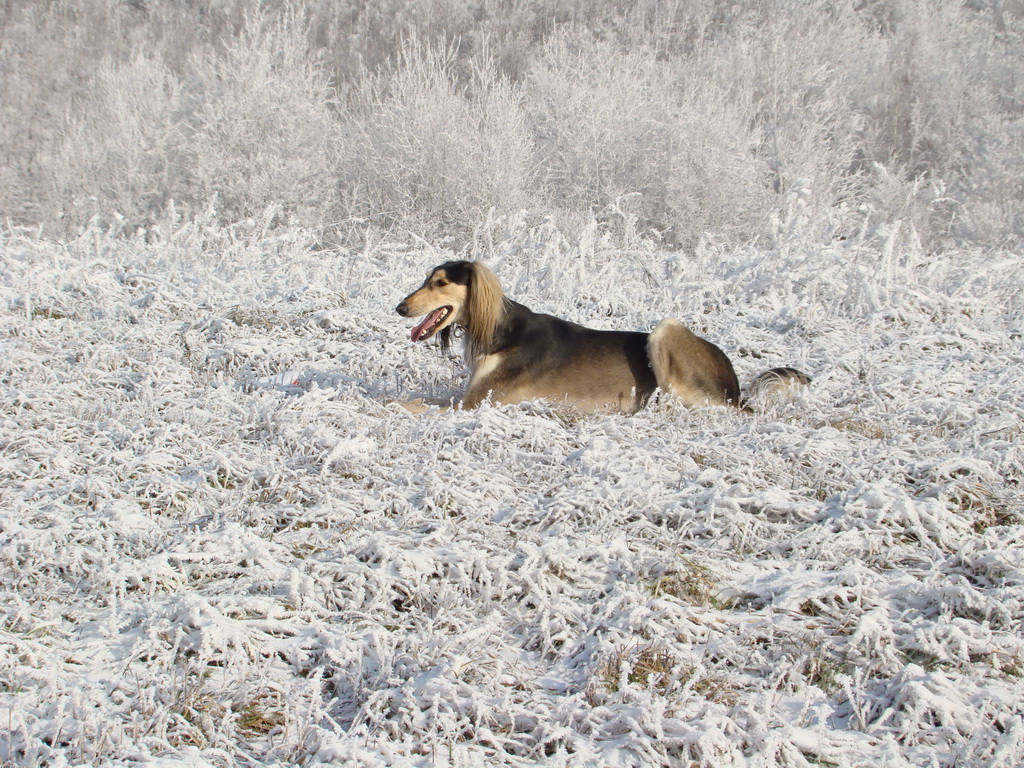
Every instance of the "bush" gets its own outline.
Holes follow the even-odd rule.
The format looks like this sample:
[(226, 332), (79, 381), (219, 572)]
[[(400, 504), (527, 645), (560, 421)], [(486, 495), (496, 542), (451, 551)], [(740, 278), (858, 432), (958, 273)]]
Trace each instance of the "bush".
[(620, 214), (666, 243), (689, 247), (706, 235), (734, 244), (769, 233), (794, 192), (803, 200), (823, 240), (911, 226), (927, 250), (965, 243), (1015, 248), (1024, 237), (1024, 38), (1018, 3), (979, 7), (952, 0), (820, 0), (789, 6), (753, 0), (708, 4), (607, 0), (581, 5), (555, 0), (429, 0), (418, 4), (268, 0), (255, 15), (242, 0), (188, 5), (103, 1), (37, 4), (16, 0), (0, 7), (0, 214), (23, 223), (62, 220), (71, 229), (116, 210), (130, 225), (145, 226), (171, 198), (185, 214), (206, 210), (212, 198), (225, 221), (261, 215), (273, 204), (289, 219), (320, 228), (357, 223), (413, 230), (431, 238), (463, 240), (482, 222), (520, 212), (607, 223)]
[(518, 92), (483, 56), (472, 63), (463, 83), (459, 80), (454, 52), (409, 43), (395, 69), (364, 82), (352, 112), (356, 155), (343, 171), (343, 181), (355, 212), (440, 239), (455, 233), (465, 234), (491, 214), (512, 214), (527, 203), (526, 192), (532, 149)]
[(691, 243), (710, 230), (741, 238), (751, 236), (769, 201), (765, 191), (766, 169), (755, 153), (758, 141), (747, 102), (731, 99), (718, 85), (683, 70), (676, 61), (663, 61), (653, 47), (621, 53), (614, 44), (597, 42), (580, 43), (572, 37), (562, 35), (548, 45), (526, 77), (526, 101), (538, 148), (536, 187), (545, 190), (550, 205), (564, 210), (614, 209), (616, 200), (633, 193), (640, 194), (637, 213), (642, 225), (665, 234), (671, 243)]
[(106, 60), (98, 71), (83, 105), (69, 118), (64, 139), (51, 166), (51, 176), (66, 223), (79, 226), (94, 216), (116, 212), (131, 226), (147, 226), (172, 200), (187, 211), (201, 212), (212, 199), (223, 218), (230, 221), (260, 215), (270, 204), (280, 205), (286, 218), (306, 223), (318, 222), (336, 200), (337, 126), (331, 111), (331, 89), (309, 53), (302, 30), (289, 18), (266, 26), (253, 19), (238, 38), (228, 42), (220, 58), (195, 58), (186, 78), (179, 78), (162, 62), (138, 55), (123, 65)]
[(64, 139), (49, 168), (55, 197), (67, 224), (78, 227), (96, 216), (121, 215), (129, 226), (142, 226), (162, 210), (172, 196), (184, 193), (189, 186), (189, 139), (185, 98), (180, 81), (161, 62), (137, 55), (124, 66), (105, 61), (98, 70), (84, 104), (68, 119)]
[(272, 204), (281, 204), (285, 217), (308, 225), (321, 224), (337, 203), (336, 177), (340, 150), (337, 121), (332, 113), (333, 95), (328, 79), (311, 54), (303, 30), (293, 16), (267, 25), (253, 19), (238, 38), (228, 42), (223, 57), (198, 59), (193, 64), (197, 106), (192, 121), (193, 185), (187, 192), (193, 202), (201, 204), (215, 197), (222, 216), (228, 220), (256, 216)]

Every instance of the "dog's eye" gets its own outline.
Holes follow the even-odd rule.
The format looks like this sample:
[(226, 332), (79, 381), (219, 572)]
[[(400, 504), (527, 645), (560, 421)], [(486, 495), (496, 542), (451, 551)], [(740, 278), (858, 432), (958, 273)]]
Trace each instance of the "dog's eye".
[(441, 279), (439, 278), (433, 282), (434, 287), (441, 288), (446, 286), (449, 284), (447, 280)]

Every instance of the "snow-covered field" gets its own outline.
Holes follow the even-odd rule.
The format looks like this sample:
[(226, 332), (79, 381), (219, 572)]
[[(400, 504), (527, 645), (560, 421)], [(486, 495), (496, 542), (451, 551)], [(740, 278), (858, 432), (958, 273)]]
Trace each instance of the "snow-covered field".
[(1024, 274), (1021, 257), (966, 251), (938, 257), (923, 253), (905, 228), (809, 248), (796, 215), (757, 247), (726, 250), (705, 243), (695, 255), (610, 247), (593, 229), (567, 239), (545, 226), (512, 228), (477, 245), (512, 295), (532, 307), (600, 327), (648, 329), (670, 314), (719, 343), (733, 358), (742, 382), (773, 365), (795, 365), (816, 377), (812, 388), (793, 403), (747, 415), (721, 409), (688, 411), (664, 401), (635, 416), (582, 417), (540, 403), (418, 416), (401, 410), (397, 399), (455, 396), (465, 378), (461, 361), (408, 341), (409, 325), (392, 309), (431, 266), (451, 256), (420, 244), (369, 243), (364, 251), (315, 251), (301, 231), (172, 223), (145, 236), (120, 237), (93, 230), (64, 243), (13, 230), (0, 235), (0, 763), (20, 766), (331, 764), (382, 766), (568, 765), (575, 766), (1018, 766), (1024, 759)]

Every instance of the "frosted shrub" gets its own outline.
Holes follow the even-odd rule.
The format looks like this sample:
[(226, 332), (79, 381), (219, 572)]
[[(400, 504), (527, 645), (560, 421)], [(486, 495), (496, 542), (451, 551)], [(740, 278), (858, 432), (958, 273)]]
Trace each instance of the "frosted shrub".
[[(908, 203), (900, 201), (927, 242), (940, 242), (949, 238), (993, 244), (1021, 236), (1021, 179), (1024, 150), (1024, 31), (1020, 20), (996, 6), (991, 14), (974, 11), (954, 3), (934, 5), (906, 0), (890, 4), (890, 13), (878, 20), (885, 54), (874, 77), (872, 92), (861, 95), (863, 109), (868, 116), (865, 144), (867, 153), (901, 172), (916, 184), (917, 195)], [(882, 200), (881, 205), (893, 206), (893, 201)]]
[(469, 230), (491, 214), (515, 213), (524, 203), (531, 148), (517, 91), (488, 64), (478, 63), (462, 84), (458, 81), (452, 54), (409, 45), (396, 69), (387, 75), (364, 83), (355, 112), (359, 143), (357, 161), (343, 170), (343, 182), (353, 196), (356, 211), (362, 206), (365, 213), (427, 234), (444, 235)]
[(125, 64), (102, 63), (94, 79), (89, 96), (78, 112), (67, 120), (65, 139), (46, 168), (67, 225), (77, 226), (98, 215), (120, 214), (129, 225), (141, 224), (164, 206), (170, 197), (187, 186), (188, 165), (187, 130), (184, 121), (184, 97), (179, 79), (162, 63), (137, 55)]
[(1018, 218), (1021, 164), (1024, 59), (1020, 54), (1022, 39), (1008, 15), (1000, 32), (998, 19), (959, 4), (894, 0), (869, 4), (816, 2), (802, 15), (755, 9), (719, 44), (714, 65), (741, 90), (756, 94), (764, 139), (760, 151), (772, 169), (774, 182), (780, 193), (801, 188), (829, 216), (845, 209), (848, 237), (866, 210), (872, 228), (881, 233), (901, 224), (911, 225), (927, 248), (962, 239), (993, 244), (1022, 229)]
[[(857, 210), (871, 199), (875, 177), (863, 153), (865, 119), (856, 102), (860, 93), (873, 87), (869, 77), (883, 47), (849, 4), (816, 2), (809, 5), (804, 13), (787, 13), (771, 5), (752, 5), (729, 22), (728, 32), (709, 36), (699, 44), (684, 65), (701, 74), (699, 79), (715, 84), (724, 99), (749, 118), (755, 137), (751, 154), (762, 164), (765, 186), (771, 190), (770, 215), (762, 219), (757, 232), (775, 234), (775, 219), (786, 216), (794, 196), (798, 197), (817, 236), (827, 241), (864, 220)], [(713, 91), (699, 101), (703, 109), (718, 102)]]
[(544, 188), (552, 204), (563, 209), (602, 209), (625, 194), (640, 193), (640, 214), (650, 227), (668, 232), (674, 241), (693, 241), (709, 228), (739, 234), (748, 233), (765, 209), (764, 168), (752, 154), (757, 142), (747, 114), (704, 78), (661, 60), (653, 48), (625, 53), (606, 43), (579, 43), (564, 35), (549, 45), (528, 74), (527, 101), (538, 147), (538, 185)]
[(355, 2), (344, 8), (317, 0), (263, 3), (259, 12), (240, 0), (214, 3), (201, 14), (158, 3), (31, 3), (19, 0), (0, 9), (0, 214), (26, 224), (62, 218), (73, 229), (96, 215), (146, 227), (170, 199), (186, 217), (205, 211), (213, 199), (223, 222), (256, 217), (278, 204), (286, 219), (320, 227), (356, 220), (459, 241), (482, 222), (527, 210), (573, 228), (593, 215), (602, 227), (629, 219), (643, 234), (658, 233), (665, 245), (691, 245), (704, 236), (732, 245), (769, 233), (795, 193), (804, 201), (813, 236), (824, 242), (910, 226), (928, 251), (965, 243), (1012, 248), (1024, 237), (1024, 28), (1018, 3), (969, 3), (952, 0), (812, 0), (798, 5), (749, 0), (704, 4), (605, 0), (573, 6), (560, 0), (440, 0), (416, 4)]
[(872, 57), (870, 36), (862, 28), (849, 6), (832, 5), (827, 9), (820, 3), (807, 14), (771, 15), (762, 24), (755, 21), (737, 36), (738, 45), (730, 45), (716, 54), (733, 60), (730, 76), (743, 85), (736, 89), (753, 97), (762, 138), (759, 150), (771, 170), (771, 182), (776, 192), (785, 194), (795, 189), (808, 189), (819, 201), (831, 206), (857, 194), (860, 180), (854, 171), (858, 133), (863, 126), (850, 99), (850, 91), (862, 78), (863, 61)]
[(188, 212), (203, 212), (214, 198), (221, 215), (227, 222), (260, 215), (271, 205), (280, 206), (286, 216), (305, 224), (322, 222), (335, 200), (338, 126), (330, 110), (332, 99), (327, 78), (309, 54), (302, 31), (288, 19), (262, 27), (254, 19), (239, 38), (228, 43), (223, 56), (194, 59), (186, 78), (177, 76), (163, 63), (138, 55), (124, 65), (105, 63), (94, 78), (89, 97), (68, 124), (65, 137), (49, 170), (67, 225), (78, 226), (96, 215), (118, 213), (131, 226), (150, 224), (172, 199)]
[(286, 214), (306, 224), (319, 221), (334, 202), (338, 128), (330, 110), (331, 92), (325, 73), (317, 67), (305, 41), (303, 31), (288, 19), (261, 29), (252, 21), (242, 37), (229, 43), (223, 58), (195, 62), (199, 104), (195, 117), (194, 140), (195, 181), (192, 193), (201, 205), (216, 195), (222, 215), (228, 220), (261, 214), (273, 202), (282, 205)]

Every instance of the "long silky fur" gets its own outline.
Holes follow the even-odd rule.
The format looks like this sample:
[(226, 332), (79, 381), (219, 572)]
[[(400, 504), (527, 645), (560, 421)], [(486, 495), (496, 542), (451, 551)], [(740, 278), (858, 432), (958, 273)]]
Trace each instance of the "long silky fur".
[[(488, 353), (494, 342), (495, 331), (503, 313), (506, 299), (499, 280), (490, 269), (477, 262), (473, 262), (471, 277), (468, 286), (467, 304), (465, 310), (467, 317), (465, 325), (467, 332), (470, 351), (474, 357)], [(442, 338), (442, 345), (450, 343), (450, 339)], [(442, 330), (448, 331), (451, 326)]]

